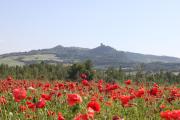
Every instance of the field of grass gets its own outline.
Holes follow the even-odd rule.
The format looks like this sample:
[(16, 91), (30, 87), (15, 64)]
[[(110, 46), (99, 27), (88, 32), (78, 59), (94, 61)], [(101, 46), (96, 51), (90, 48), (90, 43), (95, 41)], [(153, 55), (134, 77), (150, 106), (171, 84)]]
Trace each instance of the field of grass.
[(50, 61), (48, 60), (59, 62), (63, 62), (63, 60), (62, 60), (55, 56), (57, 55), (53, 54), (36, 54), (34, 55), (26, 55), (16, 56), (0, 57), (0, 64), (7, 64), (11, 66), (20, 65), (20, 66), (25, 65), (26, 62), (35, 61), (46, 61), (44, 60)]
[(18, 58), (18, 56), (12, 56), (10, 57), (3, 57), (5, 58), (0, 57), (0, 64), (8, 64), (10, 66), (20, 65), (20, 66), (24, 65), (24, 62), (21, 62), (17, 60)]
[(32, 120), (159, 120), (163, 119), (170, 120), (180, 120), (180, 89), (177, 84), (169, 85), (162, 85), (146, 83), (141, 83), (133, 82), (129, 80), (124, 81), (124, 84), (111, 83), (107, 83), (102, 80), (92, 81), (88, 81), (84, 79), (80, 83), (78, 82), (52, 81), (54, 82), (45, 81), (31, 80), (14, 80), (10, 77), (5, 80), (0, 80), (0, 120), (23, 120), (27, 119)]
[(51, 54), (36, 54), (38, 55), (34, 55), (22, 56), (21, 60), (26, 61), (39, 60), (37, 61), (50, 60), (61, 62), (63, 61), (61, 60), (60, 59), (55, 56), (57, 55)]

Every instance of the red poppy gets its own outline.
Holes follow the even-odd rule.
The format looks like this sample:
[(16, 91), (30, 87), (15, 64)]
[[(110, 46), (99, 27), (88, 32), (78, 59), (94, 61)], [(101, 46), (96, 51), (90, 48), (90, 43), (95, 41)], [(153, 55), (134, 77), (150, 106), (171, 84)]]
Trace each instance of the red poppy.
[(101, 84), (102, 85), (104, 81), (105, 80), (100, 79), (98, 82), (98, 84)]
[(67, 97), (68, 104), (71, 106), (74, 106), (75, 104), (82, 103), (82, 99), (81, 96), (80, 96), (77, 94), (68, 94)]
[(64, 84), (63, 83), (59, 83), (58, 85), (59, 89), (63, 89), (64, 88)]
[(141, 88), (135, 93), (136, 97), (140, 97), (144, 95), (145, 91), (144, 88)]
[(48, 110), (47, 113), (48, 116), (54, 116), (55, 114), (56, 113), (50, 110)]
[(68, 86), (69, 86), (69, 89), (73, 91), (74, 89), (75, 91), (76, 84), (72, 82), (70, 82)]
[(158, 87), (156, 87), (154, 86), (150, 91), (150, 95), (156, 96), (158, 93)]
[(88, 115), (86, 114), (80, 114), (76, 116), (73, 120), (89, 120)]
[(31, 102), (26, 102), (27, 105), (29, 109), (35, 110), (36, 106), (37, 105)]
[(93, 120), (94, 116), (94, 111), (90, 106), (88, 109), (88, 114), (89, 118), (92, 118)]
[(80, 75), (81, 79), (86, 79), (87, 77), (87, 75), (83, 73), (81, 74)]
[(167, 105), (161, 104), (160, 107), (160, 109), (164, 109), (166, 106)]
[(88, 103), (87, 107), (90, 108), (88, 107), (92, 108), (95, 112), (100, 112), (100, 107), (99, 103), (95, 101), (92, 101)]
[(174, 90), (171, 90), (170, 96), (176, 96), (178, 94), (178, 90), (176, 89), (172, 89)]
[(44, 86), (46, 88), (48, 88), (52, 85), (50, 83), (46, 83)]
[(20, 102), (22, 100), (26, 98), (26, 94), (27, 94), (25, 89), (18, 88), (13, 90), (13, 95), (16, 102)]
[(170, 110), (163, 112), (160, 113), (161, 118), (163, 118), (167, 120), (180, 120), (180, 110), (168, 111)]
[(84, 80), (83, 78), (82, 83), (84, 86), (89, 86), (89, 84), (87, 80), (85, 78)]
[(43, 94), (41, 94), (41, 98), (43, 98), (48, 101), (52, 100), (51, 99), (51, 95)]
[(131, 80), (127, 80), (123, 82), (127, 85), (130, 85), (131, 84)]
[(62, 95), (62, 93), (58, 92), (57, 95), (57, 97), (61, 97)]
[(36, 108), (44, 108), (46, 104), (46, 103), (44, 99), (40, 99), (39, 102), (36, 103)]
[(131, 96), (122, 95), (121, 97), (120, 95), (120, 100), (123, 106), (128, 104), (131, 99)]
[(9, 75), (7, 78), (7, 81), (11, 81), (12, 79), (11, 75), (10, 77)]
[(22, 105), (20, 106), (19, 107), (20, 111), (22, 112), (26, 111), (27, 107), (23, 105)]
[(6, 99), (3, 95), (1, 98), (0, 96), (0, 106), (2, 104), (3, 105), (7, 103)]
[(65, 120), (65, 119), (62, 114), (62, 113), (59, 112), (58, 115), (58, 120)]
[(119, 85), (117, 84), (112, 84), (114, 85), (107, 84), (106, 89), (108, 91), (114, 90), (119, 88)]

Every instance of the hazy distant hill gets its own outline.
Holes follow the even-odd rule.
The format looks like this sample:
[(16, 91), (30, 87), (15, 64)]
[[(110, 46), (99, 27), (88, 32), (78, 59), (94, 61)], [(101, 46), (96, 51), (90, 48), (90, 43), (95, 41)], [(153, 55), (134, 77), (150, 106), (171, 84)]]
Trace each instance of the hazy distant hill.
[(137, 53), (133, 53), (129, 52), (119, 51), (109, 46), (106, 46), (102, 44), (101, 45), (93, 49), (74, 47), (64, 47), (60, 45), (57, 46), (53, 48), (47, 49), (38, 50), (34, 50), (27, 52), (12, 53), (0, 55), (0, 63), (3, 63), (11, 65), (20, 65), (36, 63), (42, 61), (44, 61), (48, 63), (64, 63), (69, 64), (86, 60), (87, 59), (91, 59), (95, 65), (96, 66), (100, 67), (111, 66), (117, 66), (121, 65), (122, 66), (124, 65), (128, 67), (135, 64), (140, 63), (150, 64), (151, 63), (160, 63), (164, 65), (165, 63), (172, 64), (170, 63), (176, 64), (180, 63), (180, 59), (175, 57), (162, 56), (148, 55), (141, 54)]

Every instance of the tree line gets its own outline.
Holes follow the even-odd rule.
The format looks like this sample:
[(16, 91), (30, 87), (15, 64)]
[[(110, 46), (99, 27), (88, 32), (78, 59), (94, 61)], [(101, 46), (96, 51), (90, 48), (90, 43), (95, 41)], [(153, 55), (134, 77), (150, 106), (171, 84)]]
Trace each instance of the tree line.
[(26, 79), (51, 80), (65, 80), (80, 81), (80, 75), (82, 74), (86, 74), (88, 78), (85, 78), (89, 80), (96, 79), (94, 80), (103, 79), (109, 82), (113, 82), (117, 81), (122, 82), (125, 80), (130, 79), (141, 82), (141, 81), (156, 82), (165, 82), (169, 83), (180, 82), (180, 74), (175, 75), (171, 72), (161, 70), (158, 72), (144, 72), (142, 68), (138, 68), (135, 72), (129, 72), (125, 71), (120, 67), (117, 68), (113, 67), (109, 67), (106, 69), (94, 69), (92, 62), (89, 60), (79, 63), (75, 63), (71, 65), (56, 64), (47, 64), (43, 62), (37, 64), (33, 64), (21, 66), (10, 66), (3, 64), (0, 65), (0, 79), (4, 79), (8, 76), (12, 76), (15, 79), (21, 80), (22, 79)]

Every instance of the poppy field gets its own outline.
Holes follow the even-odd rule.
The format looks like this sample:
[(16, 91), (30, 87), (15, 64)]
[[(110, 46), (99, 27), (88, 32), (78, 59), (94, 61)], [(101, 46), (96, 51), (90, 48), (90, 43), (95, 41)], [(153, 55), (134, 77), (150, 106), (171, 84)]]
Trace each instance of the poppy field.
[(130, 80), (124, 80), (124, 83), (108, 83), (103, 80), (95, 80), (89, 81), (83, 78), (79, 82), (65, 81), (51, 81), (29, 80), (15, 80), (10, 77), (4, 80), (0, 80), (0, 120), (67, 120), (180, 120), (180, 91), (179, 84), (171, 84), (143, 83), (138, 82)]

